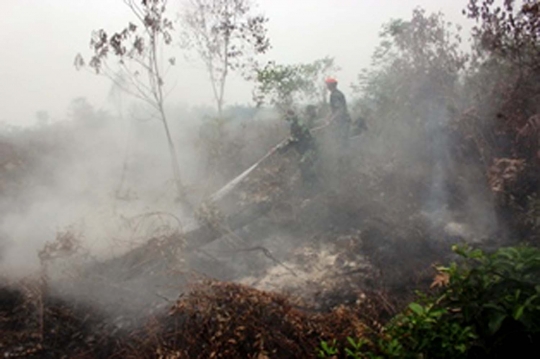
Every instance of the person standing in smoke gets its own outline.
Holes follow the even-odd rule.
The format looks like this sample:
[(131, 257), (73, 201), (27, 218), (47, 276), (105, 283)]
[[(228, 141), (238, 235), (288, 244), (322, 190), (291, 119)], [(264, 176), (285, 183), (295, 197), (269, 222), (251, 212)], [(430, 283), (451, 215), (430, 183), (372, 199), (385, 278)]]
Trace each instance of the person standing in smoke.
[(310, 105), (306, 106), (305, 111), (306, 125), (310, 130), (315, 127), (317, 119), (318, 114), (317, 113), (317, 107), (313, 105)]
[(348, 111), (346, 99), (344, 95), (337, 87), (338, 82), (333, 78), (327, 78), (325, 81), (327, 88), (330, 92), (330, 97), (329, 101), (330, 105), (330, 116), (328, 122), (329, 125), (333, 127), (334, 138), (337, 143), (337, 150), (339, 153), (339, 164), (342, 165), (346, 154), (349, 136), (349, 131), (351, 123), (351, 118)]
[(304, 123), (302, 123), (294, 111), (288, 110), (285, 118), (290, 125), (290, 137), (289, 139), (280, 150), (281, 153), (293, 146), (300, 156), (299, 166), (304, 184), (311, 188), (317, 182), (317, 178), (315, 168), (317, 157), (317, 147), (309, 129)]

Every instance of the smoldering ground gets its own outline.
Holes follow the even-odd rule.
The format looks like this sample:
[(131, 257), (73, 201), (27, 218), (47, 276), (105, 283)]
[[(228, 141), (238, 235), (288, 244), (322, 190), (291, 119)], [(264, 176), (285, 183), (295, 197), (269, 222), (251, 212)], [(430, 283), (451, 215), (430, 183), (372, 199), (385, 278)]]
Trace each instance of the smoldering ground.
[[(252, 113), (241, 121), (239, 111), (231, 112), (226, 119), (202, 118), (194, 112), (171, 110), (169, 115), (180, 166), (180, 174), (191, 209), (174, 200), (175, 191), (167, 146), (160, 123), (140, 106), (115, 117), (96, 111), (83, 100), (74, 101), (71, 121), (13, 133), (6, 140), (25, 153), (10, 165), (23, 180), (6, 201), (3, 231), (6, 235), (3, 265), (11, 276), (27, 274), (29, 269), (39, 270), (44, 258), (48, 260), (46, 270), (59, 276), (64, 275), (49, 262), (55, 252), (75, 249), (83, 251), (66, 260), (68, 265), (84, 263), (83, 275), (62, 283), (63, 295), (96, 302), (113, 311), (133, 300), (136, 309), (161, 298), (174, 298), (188, 281), (187, 272), (222, 280), (245, 280), (299, 293), (321, 273), (312, 258), (299, 267), (302, 249), (318, 250), (337, 260), (340, 249), (335, 243), (348, 241), (358, 257), (343, 259), (350, 272), (378, 268), (384, 285), (408, 282), (420, 270), (445, 257), (450, 244), (461, 240), (482, 241), (496, 226), (490, 195), (482, 173), (474, 163), (468, 163), (454, 151), (459, 140), (448, 130), (454, 118), (443, 102), (446, 87), (440, 88), (438, 78), (425, 75), (426, 71), (419, 71), (413, 76), (390, 76), (390, 89), (410, 87), (409, 99), (398, 106), (386, 96), (371, 102), (378, 105), (368, 121), (368, 131), (350, 140), (346, 150), (336, 142), (332, 125), (313, 133), (319, 149), (317, 168), (318, 185), (310, 191), (305, 187), (298, 169), (298, 154), (292, 149), (283, 154), (272, 154), (240, 182), (217, 209), (211, 195), (255, 163), (288, 135), (287, 123), (277, 114)], [(277, 268), (286, 269), (274, 283), (263, 278)], [(343, 269), (333, 261), (319, 258), (321, 262)], [(164, 272), (177, 274), (174, 282)], [(231, 222), (229, 214), (237, 215), (238, 220)], [(17, 204), (18, 210), (13, 212), (9, 204)]]
[[(445, 238), (479, 240), (487, 236), (487, 228), (494, 228), (493, 210), (478, 171), (448, 155), (453, 140), (428, 123), (421, 134), (405, 118), (397, 119), (392, 126), (368, 118), (369, 131), (352, 140), (347, 154), (338, 153), (332, 136), (315, 134), (321, 151), (320, 173), (322, 181), (312, 199), (293, 190), (302, 188), (297, 172), (289, 183), (288, 201), (279, 205), (257, 222), (223, 237), (205, 249), (177, 262), (181, 271), (189, 270), (190, 262), (203, 275), (220, 279), (233, 280), (256, 276), (252, 283), (265, 283), (266, 287), (291, 289), (291, 279), (299, 274), (287, 270), (273, 283), (259, 279), (279, 268), (298, 268), (290, 254), (305, 245), (318, 233), (327, 233), (329, 240), (358, 231), (365, 233), (363, 241), (385, 259), (403, 255), (396, 248), (411, 247), (410, 256), (419, 256), (418, 243), (396, 243), (386, 228), (381, 231), (379, 221), (395, 229), (414, 223), (424, 229), (429, 243), (422, 243), (420, 250), (432, 251), (448, 245), (437, 242)], [(3, 228), (5, 235), (2, 266), (11, 277), (20, 277), (40, 269), (38, 252), (61, 233), (72, 232), (88, 256), (76, 256), (67, 264), (76, 265), (118, 257), (151, 239), (172, 238), (181, 242), (183, 232), (196, 222), (192, 215), (172, 198), (174, 193), (169, 161), (159, 123), (131, 119), (127, 124), (105, 114), (87, 113), (87, 118), (75, 118), (69, 122), (13, 133), (6, 137), (6, 141), (31, 150), (18, 166), (28, 169), (21, 173), (26, 185), (10, 196), (10, 203), (26, 203), (17, 211), (11, 211), (6, 198)], [(201, 119), (192, 119), (193, 114), (186, 112), (174, 115), (177, 150), (180, 156), (183, 180), (194, 202), (200, 201), (248, 167), (287, 135), (287, 124), (274, 113), (243, 123), (232, 120), (225, 124), (207, 123), (216, 133), (209, 136), (201, 131)], [(173, 297), (185, 280), (170, 285), (174, 290), (164, 290), (168, 279), (163, 280), (157, 289), (154, 276), (142, 277), (130, 282), (129, 292), (136, 293), (140, 305), (164, 300), (158, 296)], [(111, 287), (91, 285), (63, 287), (64, 295), (79, 299), (98, 295), (112, 311), (116, 302), (125, 307), (126, 293), (111, 294)], [(335, 156), (347, 155), (350, 161), (345, 172), (335, 171)], [(101, 276), (126, 281), (123, 270), (111, 266), (110, 272), (102, 271)], [(445, 123), (450, 120), (445, 111), (430, 111), (430, 121)], [(291, 210), (300, 214), (295, 224), (275, 218)], [(310, 279), (310, 270), (303, 269), (304, 280), (296, 281), (297, 290)], [(450, 203), (456, 191), (460, 193), (460, 203)], [(257, 248), (269, 251), (270, 257), (258, 250), (242, 251)], [(370, 265), (365, 257), (361, 266)], [(66, 262), (59, 267), (66, 272)], [(32, 149), (41, 146), (48, 151)]]
[[(23, 275), (28, 273), (28, 269), (36, 269), (37, 261), (36, 251), (42, 247), (45, 242), (54, 240), (55, 232), (69, 226), (75, 226), (77, 232), (84, 233), (86, 245), (104, 254), (113, 243), (107, 243), (107, 238), (122, 237), (121, 216), (128, 217), (150, 211), (171, 211), (176, 215), (182, 217), (181, 207), (169, 200), (174, 189), (165, 146), (159, 126), (155, 121), (129, 118), (122, 122), (108, 114), (96, 111), (87, 103), (82, 103), (86, 112), (80, 111), (72, 119), (42, 127), (35, 127), (4, 134), (2, 140), (13, 150), (5, 156), (3, 209), (4, 257), (3, 265), (9, 268), (12, 275)], [(193, 148), (187, 146), (179, 151), (186, 181), (193, 181), (193, 177), (197, 172), (197, 160)], [(179, 138), (178, 143), (186, 143)], [(190, 117), (183, 123), (189, 123)]]
[[(120, 118), (95, 110), (85, 100), (79, 99), (73, 102), (69, 120), (25, 129), (7, 131), (3, 134), (2, 143), (6, 147), (2, 172), (2, 269), (3, 275), (12, 278), (21, 278), (41, 270), (43, 264), (38, 254), (49, 245), (69, 234), (86, 255), (67, 262), (76, 265), (118, 256), (152, 238), (180, 233), (194, 221), (193, 214), (175, 200), (174, 187), (167, 150), (160, 123), (143, 115)], [(198, 203), (273, 146), (273, 140), (267, 135), (274, 133), (280, 140), (285, 134), (284, 127), (271, 122), (264, 114), (230, 123), (224, 126), (213, 123), (211, 119), (203, 120), (197, 111), (172, 109), (171, 117), (175, 120), (172, 127), (182, 170), (181, 175), (192, 203)], [(206, 138), (201, 130), (201, 123), (207, 123), (211, 128), (221, 126), (218, 131), (219, 138)], [(212, 162), (212, 157), (218, 157), (220, 161), (216, 167)], [(256, 122), (256, 126), (246, 125), (246, 121)], [(264, 135), (253, 128), (266, 129)], [(63, 272), (70, 271), (63, 262)]]
[[(195, 215), (174, 200), (175, 192), (161, 126), (151, 120), (122, 124), (110, 118), (97, 128), (75, 122), (8, 135), (6, 139), (18, 148), (41, 148), (21, 155), (17, 177), (26, 181), (5, 182), (17, 190), (5, 197), (2, 227), (6, 237), (2, 266), (11, 278), (38, 272), (42, 280), (35, 285), (15, 284), (27, 295), (25, 312), (16, 311), (19, 325), (30, 333), (41, 333), (40, 347), (51, 353), (85, 352), (100, 358), (131, 349), (134, 357), (153, 356), (167, 343), (189, 349), (189, 356), (208, 354), (198, 344), (219, 343), (214, 334), (225, 333), (224, 340), (235, 345), (227, 336), (241, 325), (256, 333), (252, 325), (263, 325), (266, 346), (286, 331), (290, 340), (289, 317), (297, 325), (310, 318), (309, 330), (299, 326), (293, 333), (310, 333), (311, 341), (301, 340), (309, 354), (323, 333), (335, 331), (337, 325), (352, 336), (357, 313), (366, 313), (364, 302), (372, 293), (389, 292), (383, 312), (393, 313), (414, 288), (431, 284), (433, 264), (448, 261), (449, 245), (463, 240), (482, 241), (493, 224), (490, 198), (479, 170), (452, 155), (453, 137), (442, 139), (428, 125), (420, 132), (405, 115), (390, 125), (377, 118), (368, 118), (368, 131), (350, 140), (347, 153), (339, 153), (333, 136), (322, 130), (314, 133), (320, 152), (318, 188), (305, 189), (298, 167), (299, 156), (293, 149), (269, 158), (234, 189), (218, 212), (204, 200), (242, 172), (288, 135), (287, 123), (273, 112), (239, 122), (234, 116), (224, 124), (207, 122), (210, 134), (201, 131), (201, 119), (190, 119), (189, 113), (171, 117), (185, 122), (174, 127), (175, 141), (181, 159), (182, 179), (197, 210)], [(237, 227), (222, 215), (237, 212), (251, 220)], [(336, 158), (346, 156), (348, 165), (337, 171)], [(436, 121), (452, 121), (444, 111), (439, 111)], [(442, 147), (439, 152), (426, 150), (431, 142)], [(209, 227), (195, 236), (189, 236), (200, 225)], [(328, 315), (319, 329), (317, 315)], [(337, 308), (342, 305), (351, 306), (351, 313)], [(20, 345), (8, 348), (11, 354), (19, 350)], [(235, 321), (218, 322), (222, 315)], [(3, 302), (0, 313), (11, 308)], [(26, 344), (36, 340), (18, 339)]]

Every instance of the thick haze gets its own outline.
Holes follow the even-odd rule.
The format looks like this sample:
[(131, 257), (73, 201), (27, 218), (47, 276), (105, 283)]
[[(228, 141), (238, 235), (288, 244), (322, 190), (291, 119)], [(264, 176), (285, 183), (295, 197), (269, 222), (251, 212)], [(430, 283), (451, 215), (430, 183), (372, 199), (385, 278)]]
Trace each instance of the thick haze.
[[(113, 32), (122, 29), (132, 18), (128, 8), (119, 0), (3, 0), (1, 6), (3, 17), (0, 45), (2, 52), (0, 71), (0, 122), (12, 125), (31, 125), (36, 123), (36, 111), (47, 111), (52, 120), (63, 119), (66, 115), (69, 102), (76, 97), (85, 97), (98, 108), (107, 106), (106, 100), (111, 83), (106, 79), (84, 71), (76, 71), (73, 65), (74, 56), (79, 52), (86, 56), (90, 54), (88, 44), (92, 30), (101, 28)], [(369, 65), (371, 52), (378, 41), (378, 33), (382, 24), (393, 18), (409, 18), (414, 7), (421, 6), (429, 12), (442, 11), (451, 22), (463, 24), (467, 22), (460, 13), (467, 2), (451, 0), (259, 0), (260, 9), (269, 19), (269, 35), (273, 47), (266, 57), (281, 63), (309, 62), (325, 56), (335, 57), (336, 63), (343, 69), (337, 76), (346, 92), (360, 70)], [(211, 104), (212, 96), (205, 72), (200, 64), (180, 62), (168, 80), (168, 84), (176, 84), (169, 100), (171, 104), (182, 103), (192, 105)], [(227, 104), (241, 103), (245, 104), (251, 102), (251, 85), (238, 78), (232, 78), (226, 96)], [(178, 1), (169, 1), (169, 16), (174, 19), (178, 8)], [(177, 57), (181, 57), (180, 50), (176, 50)]]

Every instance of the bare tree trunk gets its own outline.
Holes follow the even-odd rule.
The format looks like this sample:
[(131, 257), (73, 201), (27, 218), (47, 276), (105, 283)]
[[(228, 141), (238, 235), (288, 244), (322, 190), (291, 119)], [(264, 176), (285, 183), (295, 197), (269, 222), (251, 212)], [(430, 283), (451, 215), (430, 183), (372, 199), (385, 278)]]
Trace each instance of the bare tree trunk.
[(162, 81), (157, 60), (157, 56), (156, 39), (154, 34), (151, 41), (152, 48), (151, 63), (153, 70), (155, 73), (153, 77), (156, 82), (154, 85), (154, 95), (165, 131), (167, 139), (170, 154), (174, 180), (177, 193), (177, 199), (190, 207), (192, 207), (187, 198), (181, 179), (179, 162), (167, 119), (163, 104), (164, 100), (163, 96)]
[(181, 179), (179, 162), (174, 144), (169, 128), (167, 119), (162, 107), (160, 110), (163, 124), (167, 138), (173, 172), (174, 180), (177, 192), (177, 199), (183, 202), (191, 207), (191, 205), (187, 199), (186, 195)]
[(216, 102), (217, 109), (218, 113), (218, 117), (221, 118), (222, 116), (222, 108), (223, 90), (221, 87), (219, 92), (218, 90), (215, 75), (214, 67), (213, 66), (211, 60), (209, 60), (207, 64), (207, 66), (211, 83), (214, 97), (214, 99)]
[(218, 104), (218, 111), (220, 119), (222, 118), (222, 112), (226, 81), (228, 73), (229, 60), (228, 53), (229, 42), (229, 38), (227, 37), (225, 41), (224, 48), (224, 69), (222, 73), (222, 75), (220, 79), (220, 84)]

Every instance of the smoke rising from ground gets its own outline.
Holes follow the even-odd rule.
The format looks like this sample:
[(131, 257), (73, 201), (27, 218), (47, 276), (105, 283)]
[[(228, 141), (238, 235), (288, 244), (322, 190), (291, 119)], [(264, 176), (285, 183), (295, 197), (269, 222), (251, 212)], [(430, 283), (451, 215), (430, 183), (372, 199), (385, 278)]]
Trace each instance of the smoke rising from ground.
[[(80, 236), (83, 246), (100, 259), (119, 255), (143, 243), (161, 230), (165, 233), (183, 229), (195, 221), (191, 213), (173, 200), (174, 186), (162, 129), (157, 121), (140, 117), (121, 119), (97, 112), (83, 102), (70, 121), (4, 135), (5, 141), (20, 149), (23, 160), (12, 165), (27, 182), (3, 201), (4, 214), (2, 222), (3, 272), (15, 277), (25, 276), (39, 269), (38, 251), (55, 239), (58, 233), (69, 229)], [(415, 127), (409, 117), (396, 117), (392, 122), (368, 118), (369, 131), (351, 141), (350, 166), (347, 173), (336, 173), (325, 153), (330, 152), (335, 156), (336, 147), (331, 136), (316, 135), (322, 151), (322, 175), (327, 177), (320, 192), (336, 192), (339, 197), (350, 196), (348, 206), (359, 206), (364, 211), (384, 211), (404, 206), (414, 213), (421, 213), (436, 231), (455, 222), (458, 235), (479, 238), (495, 226), (494, 214), (479, 171), (472, 166), (457, 162), (449, 153), (453, 145), (451, 138), (442, 129), (452, 120), (444, 108), (430, 106), (422, 115), (428, 119), (424, 127)], [(248, 111), (243, 120), (238, 118), (240, 111), (230, 113), (230, 121), (218, 125), (195, 111), (172, 110), (173, 131), (181, 164), (182, 178), (194, 203), (198, 203), (251, 165), (288, 134), (287, 125), (277, 114)], [(294, 242), (280, 240), (275, 239), (262, 242), (285, 258), (287, 251), (296, 247)], [(464, 201), (452, 209), (448, 184), (454, 182)], [(167, 220), (137, 217), (158, 212), (172, 215)], [(273, 230), (277, 237), (291, 238), (288, 230), (282, 231), (279, 224)], [(386, 182), (375, 184), (365, 180), (376, 173)], [(259, 235), (256, 231), (246, 239), (256, 242)], [(313, 218), (324, 218), (324, 211), (319, 209)], [(220, 245), (209, 252), (220, 257)], [(9, 211), (14, 202), (20, 207), (17, 211)], [(395, 221), (403, 224), (410, 219), (404, 217)], [(375, 197), (376, 205), (370, 210), (370, 203)], [(353, 219), (345, 225), (356, 227)], [(230, 254), (220, 258), (225, 262)], [(339, 210), (332, 215), (339, 217)]]
[[(492, 201), (484, 176), (477, 163), (464, 161), (454, 150), (459, 142), (450, 129), (456, 116), (442, 99), (460, 89), (460, 82), (448, 75), (448, 84), (431, 73), (447, 75), (447, 68), (416, 68), (417, 62), (411, 60), (411, 73), (399, 69), (379, 69), (385, 86), (364, 88), (365, 92), (353, 95), (343, 88), (351, 106), (355, 95), (360, 97), (359, 111), (351, 117), (366, 116), (368, 131), (350, 140), (347, 153), (341, 153), (331, 125), (313, 134), (321, 150), (318, 168), (319, 186), (311, 192), (303, 185), (294, 151), (267, 160), (231, 207), (273, 198), (257, 220), (234, 229), (219, 225), (212, 229), (220, 233), (205, 246), (181, 253), (183, 268), (217, 280), (234, 280), (302, 293), (304, 287), (319, 281), (322, 271), (310, 270), (316, 262), (300, 265), (301, 249), (320, 250), (324, 257), (316, 259), (330, 268), (338, 262), (340, 246), (334, 244), (356, 242), (354, 249), (360, 258), (345, 260), (370, 273), (372, 266), (380, 269), (384, 285), (410, 281), (416, 270), (446, 256), (449, 244), (463, 240), (480, 241), (491, 236), (498, 228)], [(140, 106), (122, 108), (117, 116), (97, 111), (83, 99), (76, 99), (70, 109), (71, 120), (4, 134), (4, 142), (11, 146), (13, 159), (3, 164), (3, 174), (9, 187), (0, 203), (4, 213), (0, 225), (2, 258), (0, 264), (5, 275), (18, 278), (41, 270), (38, 254), (45, 245), (67, 231), (75, 236), (89, 256), (80, 258), (97, 275), (89, 279), (106, 278), (110, 283), (126, 285), (120, 289), (85, 278), (82, 285), (63, 285), (63, 294), (78, 299), (100, 298), (111, 311), (119, 310), (118, 303), (125, 304), (131, 292), (139, 294), (133, 300), (137, 309), (162, 297), (172, 299), (185, 283), (183, 274), (172, 279), (158, 276), (159, 271), (180, 271), (156, 260), (155, 248), (169, 254), (170, 239), (178, 240), (197, 223), (200, 206), (210, 195), (249, 168), (288, 135), (287, 123), (276, 112), (239, 106), (229, 108), (224, 119), (217, 120), (209, 111), (170, 107), (168, 115), (180, 164), (180, 174), (195, 213), (175, 200), (175, 190), (167, 145), (161, 124)], [(214, 225), (221, 219), (210, 208), (204, 219)], [(347, 158), (345, 168), (337, 165), (339, 157)], [(461, 111), (464, 104), (456, 102), (457, 112)], [(144, 255), (153, 256), (151, 261), (144, 261)], [(114, 257), (119, 261), (105, 261)]]
[[(133, 113), (121, 119), (96, 110), (82, 98), (73, 101), (70, 120), (44, 126), (4, 133), (1, 141), (6, 147), (3, 174), (8, 186), (12, 186), (2, 200), (2, 262), (3, 272), (17, 277), (26, 275), (38, 268), (37, 253), (46, 242), (53, 241), (57, 233), (68, 228), (82, 235), (85, 247), (100, 256), (116, 255), (144, 241), (156, 229), (157, 224), (143, 223), (142, 228), (135, 229), (126, 224), (128, 218), (152, 212), (170, 213), (180, 219), (184, 227), (194, 216), (174, 200), (174, 184), (163, 131), (158, 121)], [(195, 110), (172, 110), (171, 116), (174, 138), (180, 163), (182, 179), (186, 185), (192, 202), (198, 203), (265, 153), (276, 139), (286, 135), (283, 123), (268, 124), (268, 115), (259, 114), (257, 119), (250, 117), (233, 121), (217, 131), (217, 125)], [(258, 125), (278, 134), (272, 139), (259, 138), (262, 134), (252, 130)], [(230, 165), (212, 163), (213, 157), (235, 162)], [(212, 130), (210, 134), (204, 134), (205, 125)], [(229, 141), (230, 148), (223, 147), (225, 141)]]

